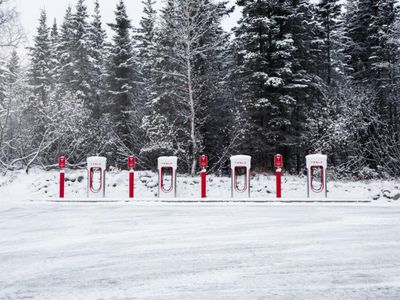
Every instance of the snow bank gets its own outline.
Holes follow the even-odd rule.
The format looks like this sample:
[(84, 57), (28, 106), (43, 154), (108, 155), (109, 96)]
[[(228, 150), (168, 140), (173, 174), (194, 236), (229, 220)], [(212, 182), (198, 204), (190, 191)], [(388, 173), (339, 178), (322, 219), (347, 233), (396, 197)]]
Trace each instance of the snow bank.
[[(32, 169), (28, 175), (22, 171), (0, 176), (0, 200), (7, 201), (38, 199), (58, 199), (58, 171), (45, 171), (38, 169)], [(369, 200), (400, 203), (400, 183), (394, 181), (360, 181), (356, 182), (328, 181), (328, 200)], [(135, 172), (135, 199), (157, 199), (158, 181), (157, 173), (146, 171)], [(128, 171), (111, 170), (107, 172), (106, 187), (106, 197), (114, 199), (126, 199), (128, 194)], [(71, 199), (86, 199), (86, 170), (66, 170), (65, 197)], [(251, 177), (251, 199), (258, 199), (273, 200), (275, 196), (275, 177), (258, 174)], [(291, 176), (285, 175), (282, 181), (283, 199), (297, 199), (306, 198), (306, 176)], [(177, 177), (177, 198), (187, 200), (200, 198), (200, 178), (181, 175)], [(208, 199), (230, 199), (231, 178), (227, 177), (220, 177), (208, 175)]]

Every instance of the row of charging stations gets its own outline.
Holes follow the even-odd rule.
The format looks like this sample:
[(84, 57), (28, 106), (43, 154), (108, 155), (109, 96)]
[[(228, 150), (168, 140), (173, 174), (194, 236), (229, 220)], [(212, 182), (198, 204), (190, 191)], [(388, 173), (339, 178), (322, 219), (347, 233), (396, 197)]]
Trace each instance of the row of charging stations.
[[(308, 198), (319, 198), (322, 196), (327, 197), (327, 156), (320, 154), (306, 156), (307, 178), (307, 194)], [(231, 198), (250, 198), (250, 179), (251, 157), (247, 155), (238, 155), (230, 157), (231, 167)], [(177, 174), (178, 158), (175, 156), (158, 157), (158, 197), (166, 199), (171, 198), (175, 198), (177, 194)], [(107, 159), (104, 157), (89, 157), (87, 160), (87, 198), (105, 198), (106, 176), (106, 169)], [(274, 157), (274, 165), (276, 169), (276, 194), (277, 198), (281, 198), (281, 179), (283, 164), (283, 159), (282, 155), (278, 154)], [(208, 157), (203, 154), (200, 158), (201, 178), (201, 197), (206, 198), (207, 191), (206, 178), (208, 163)], [(134, 198), (134, 178), (135, 158), (129, 155), (128, 160), (129, 182), (129, 198)], [(60, 184), (59, 197), (64, 199), (64, 188), (66, 161), (65, 157), (60, 157), (58, 162), (60, 170)]]

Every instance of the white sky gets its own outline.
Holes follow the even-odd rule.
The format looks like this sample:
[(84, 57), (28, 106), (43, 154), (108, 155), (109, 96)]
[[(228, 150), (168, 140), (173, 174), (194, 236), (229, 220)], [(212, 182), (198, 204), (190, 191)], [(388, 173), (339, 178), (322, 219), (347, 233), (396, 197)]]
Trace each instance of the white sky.
[[(75, 0), (12, 0), (16, 6), (20, 14), (20, 20), (26, 32), (28, 40), (27, 45), (31, 45), (32, 37), (35, 34), (41, 9), (46, 9), (48, 16), (49, 27), (53, 24), (54, 17), (59, 25), (61, 24), (67, 7), (70, 3), (73, 9), (77, 1)], [(103, 18), (104, 28), (109, 27), (104, 24), (113, 22), (115, 6), (118, 0), (99, 0)], [(138, 23), (142, 14), (142, 5), (141, 0), (124, 0), (128, 10), (128, 14), (131, 19), (135, 27)], [(236, 25), (236, 22), (240, 16), (240, 11), (236, 9), (232, 16), (224, 20), (224, 26), (227, 30)], [(93, 0), (86, 0), (86, 4), (88, 7), (89, 14), (92, 14), (93, 8)], [(161, 7), (164, 0), (156, 0), (157, 4), (157, 8)], [(234, 6), (235, 0), (229, 0)], [(23, 49), (21, 49), (21, 55), (25, 54)]]

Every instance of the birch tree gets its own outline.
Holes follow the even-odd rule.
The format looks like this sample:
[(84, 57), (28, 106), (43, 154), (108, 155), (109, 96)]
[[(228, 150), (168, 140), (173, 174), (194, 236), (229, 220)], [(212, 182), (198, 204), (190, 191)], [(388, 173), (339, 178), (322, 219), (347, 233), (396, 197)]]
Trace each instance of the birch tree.
[(214, 59), (206, 54), (218, 48), (224, 40), (208, 39), (206, 37), (211, 31), (216, 29), (211, 25), (221, 22), (222, 17), (226, 12), (225, 3), (216, 3), (206, 0), (177, 0), (168, 2), (169, 10), (168, 20), (165, 19), (166, 15), (162, 15), (164, 27), (161, 31), (161, 35), (165, 32), (172, 34), (168, 37), (173, 43), (171, 52), (171, 47), (162, 48), (160, 54), (163, 59), (169, 61), (170, 65), (162, 65), (160, 69), (156, 70), (162, 76), (173, 77), (175, 88), (175, 94), (172, 101), (177, 111), (176, 117), (170, 121), (175, 125), (176, 141), (176, 146), (184, 160), (190, 173), (194, 175), (196, 170), (197, 158), (202, 148), (202, 138), (199, 128), (204, 121), (200, 114), (201, 106), (201, 99), (204, 94), (204, 79), (201, 78), (201, 67), (198, 62), (201, 57), (209, 59)]

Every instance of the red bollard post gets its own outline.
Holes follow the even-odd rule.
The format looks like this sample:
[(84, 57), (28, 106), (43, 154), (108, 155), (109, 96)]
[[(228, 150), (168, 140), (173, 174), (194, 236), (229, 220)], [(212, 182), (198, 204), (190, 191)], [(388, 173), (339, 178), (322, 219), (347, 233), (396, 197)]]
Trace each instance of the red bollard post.
[(64, 198), (65, 188), (65, 170), (64, 170), (66, 166), (66, 160), (64, 156), (60, 156), (58, 160), (58, 164), (60, 169), (59, 184), (59, 198)]
[(201, 177), (201, 198), (206, 198), (207, 196), (207, 188), (206, 181), (207, 183), (206, 176), (207, 173), (206, 169), (208, 166), (208, 157), (205, 155), (201, 155), (200, 158)]
[(279, 167), (276, 171), (276, 196), (277, 198), (281, 198), (281, 170)]
[(129, 156), (128, 159), (129, 180), (129, 198), (134, 198), (134, 176), (135, 160), (134, 156)]
[(205, 198), (207, 197), (206, 193), (207, 189), (206, 184), (206, 172), (207, 171), (203, 170), (201, 172), (201, 198)]
[(283, 159), (282, 155), (278, 154), (277, 153), (274, 157), (274, 165), (276, 169), (276, 196), (277, 198), (281, 198), (282, 193), (281, 186), (281, 180), (283, 163)]

